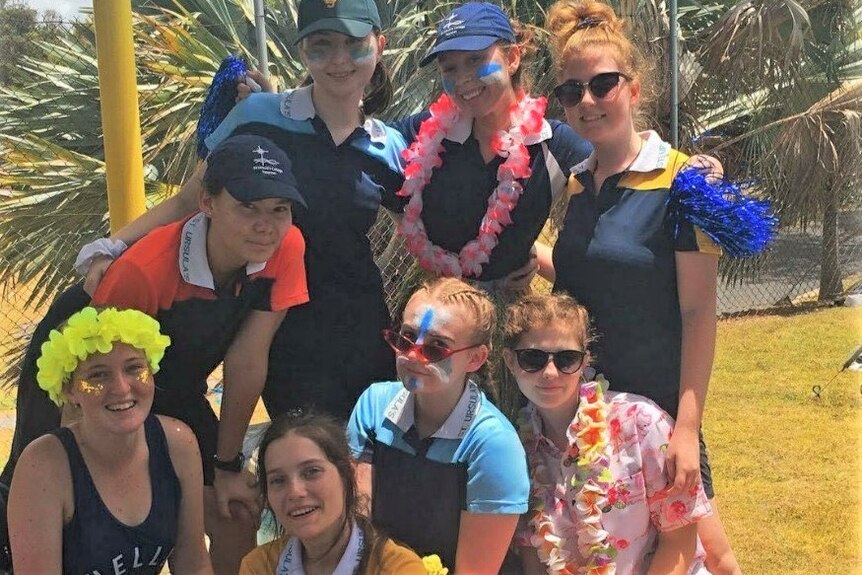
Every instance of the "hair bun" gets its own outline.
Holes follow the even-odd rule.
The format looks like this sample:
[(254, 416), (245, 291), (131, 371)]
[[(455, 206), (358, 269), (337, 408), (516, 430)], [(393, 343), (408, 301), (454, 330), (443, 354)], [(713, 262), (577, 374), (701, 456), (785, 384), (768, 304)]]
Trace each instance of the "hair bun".
[(586, 15), (579, 18), (577, 23), (575, 26), (575, 30), (580, 30), (599, 26), (605, 23), (605, 20), (597, 16), (593, 15)]

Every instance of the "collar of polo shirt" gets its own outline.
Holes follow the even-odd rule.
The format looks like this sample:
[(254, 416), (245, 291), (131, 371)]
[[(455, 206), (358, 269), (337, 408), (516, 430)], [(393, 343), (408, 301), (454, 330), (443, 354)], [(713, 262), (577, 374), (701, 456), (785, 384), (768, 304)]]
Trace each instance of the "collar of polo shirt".
[[(444, 423), (431, 437), (445, 439), (462, 439), (476, 417), (481, 406), (482, 397), (477, 384), (470, 379), (467, 384), (457, 404)], [(386, 409), (386, 418), (398, 427), (402, 432), (406, 432), (415, 424), (415, 395), (403, 388), (389, 404)]]
[[(652, 130), (638, 133), (644, 141), (640, 151), (626, 171), (646, 173), (666, 168), (670, 157), (671, 144), (662, 140), (658, 133)], [(586, 159), (572, 167), (570, 173), (576, 175), (588, 171), (594, 171), (596, 164), (595, 150)]]
[[(178, 262), (181, 275), (184, 281), (195, 286), (214, 290), (215, 286), (206, 251), (206, 239), (208, 224), (208, 219), (204, 213), (198, 213), (184, 224), (181, 235)], [(250, 263), (246, 265), (246, 276), (262, 271), (266, 266), (266, 262), (261, 263)]]
[[(448, 132), (445, 139), (456, 143), (463, 144), (472, 133), (474, 117), (463, 113), (461, 113), (456, 121)], [(537, 135), (531, 135), (524, 139), (524, 144), (530, 146), (548, 140), (554, 135), (551, 126), (544, 118), (542, 121), (542, 127), (540, 131)]]
[[(297, 121), (306, 121), (315, 117), (316, 113), (312, 97), (312, 84), (300, 88), (288, 90), (281, 94), (280, 111), (284, 117)], [(374, 118), (366, 118), (362, 128), (369, 134), (372, 143), (384, 143), (387, 136), (384, 123)]]

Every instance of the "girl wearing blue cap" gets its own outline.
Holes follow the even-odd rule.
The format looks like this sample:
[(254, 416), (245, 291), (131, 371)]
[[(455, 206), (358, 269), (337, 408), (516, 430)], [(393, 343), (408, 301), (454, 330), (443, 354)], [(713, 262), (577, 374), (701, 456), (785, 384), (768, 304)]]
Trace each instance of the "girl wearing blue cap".
[(506, 13), (491, 3), (466, 3), (440, 21), (434, 45), (422, 61), (422, 66), (436, 60), (441, 74), (444, 93), (427, 111), (395, 124), (412, 145), (406, 154), (405, 183), (394, 199), (403, 213), (399, 228), (410, 251), (424, 269), (439, 275), (460, 276), (486, 282), (486, 287), (495, 287), (498, 282), (509, 288), (525, 287), (530, 279), (532, 247), (547, 220), (555, 200), (562, 198), (568, 169), (586, 157), (590, 146), (563, 122), (544, 120), (546, 98), (531, 98), (526, 92), (522, 61), (532, 50), (530, 33), (526, 29), (516, 32)]

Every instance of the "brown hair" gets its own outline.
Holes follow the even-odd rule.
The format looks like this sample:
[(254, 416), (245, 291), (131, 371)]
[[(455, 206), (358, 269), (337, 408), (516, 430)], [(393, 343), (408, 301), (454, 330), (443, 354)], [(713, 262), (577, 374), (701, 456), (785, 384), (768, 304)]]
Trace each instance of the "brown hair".
[(560, 0), (551, 6), (544, 26), (550, 35), (550, 45), (555, 73), (559, 75), (565, 67), (568, 59), (590, 48), (596, 48), (603, 51), (612, 50), (621, 72), (633, 80), (637, 80), (641, 86), (641, 106), (652, 99), (654, 90), (652, 84), (654, 65), (646, 59), (642, 51), (631, 39), (626, 32), (625, 20), (617, 16), (612, 8), (605, 3), (594, 0)]
[(551, 325), (568, 328), (586, 350), (593, 339), (591, 333), (589, 316), (585, 307), (579, 304), (570, 296), (563, 294), (531, 294), (522, 298), (507, 308), (503, 330), (503, 346), (509, 349), (515, 349), (524, 335), (531, 330)]
[(379, 560), (387, 538), (375, 530), (366, 516), (360, 511), (363, 503), (357, 491), (355, 470), (343, 427), (331, 416), (310, 412), (288, 412), (277, 417), (264, 433), (259, 443), (257, 473), (260, 488), (267, 504), (267, 483), (266, 452), (272, 443), (293, 433), (314, 442), (324, 454), (327, 460), (335, 466), (342, 481), (344, 492), (345, 522), (355, 521), (365, 536), (366, 543), (357, 572), (364, 573), (371, 558), (375, 557)]
[[(533, 85), (533, 79), (531, 73), (526, 69), (530, 59), (538, 52), (538, 45), (533, 27), (510, 18), (510, 22), (515, 34), (515, 45), (519, 47), (521, 61), (518, 68), (511, 76), (511, 84), (516, 90), (521, 89), (525, 92), (529, 93)], [(504, 46), (510, 46), (513, 44), (503, 43)]]
[[(467, 283), (460, 279), (452, 277), (440, 277), (425, 282), (411, 295), (411, 299), (421, 292), (426, 292), (428, 296), (442, 303), (452, 305), (461, 305), (469, 310), (474, 327), (473, 338), (473, 344), (487, 346), (490, 353), (492, 346), (492, 339), (496, 326), (496, 307), (486, 292)], [(477, 372), (483, 386), (487, 389), (494, 389), (486, 361)]]

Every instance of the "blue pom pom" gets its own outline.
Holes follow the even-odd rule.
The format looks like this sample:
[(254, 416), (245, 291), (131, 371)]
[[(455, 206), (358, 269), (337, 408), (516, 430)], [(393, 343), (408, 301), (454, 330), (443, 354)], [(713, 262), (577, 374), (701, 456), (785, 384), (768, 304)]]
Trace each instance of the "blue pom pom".
[(203, 105), (197, 127), (197, 152), (199, 157), (203, 159), (208, 155), (208, 149), (205, 143), (206, 137), (214, 131), (234, 106), (237, 93), (237, 82), (245, 77), (248, 69), (245, 60), (233, 55), (228, 55), (222, 62), (214, 77)]
[(683, 221), (696, 226), (723, 248), (725, 253), (733, 257), (750, 257), (762, 252), (774, 238), (777, 230), (778, 219), (772, 212), (770, 202), (746, 197), (742, 191), (743, 186), (724, 180), (712, 184), (697, 169), (686, 169), (677, 174), (670, 191), (667, 207), (667, 216), (674, 238), (678, 237)]

